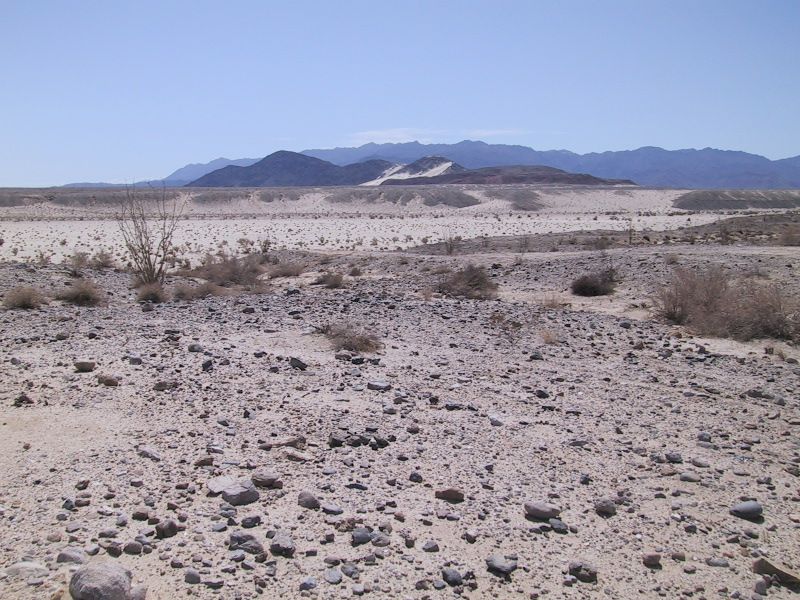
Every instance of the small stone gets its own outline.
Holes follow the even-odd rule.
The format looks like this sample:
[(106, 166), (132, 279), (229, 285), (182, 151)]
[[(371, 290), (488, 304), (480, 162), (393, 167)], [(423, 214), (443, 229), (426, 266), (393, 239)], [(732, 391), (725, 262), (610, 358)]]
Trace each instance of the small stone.
[(201, 583), (201, 577), (200, 573), (196, 570), (192, 568), (187, 568), (184, 575), (184, 579), (185, 583), (192, 584), (197, 584)]
[(456, 569), (450, 568), (443, 568), (441, 572), (442, 578), (446, 583), (452, 587), (462, 585), (463, 581), (463, 577)]
[(617, 512), (617, 506), (613, 499), (609, 498), (601, 498), (595, 502), (594, 508), (597, 513), (598, 514), (605, 517), (615, 516)]
[(446, 488), (435, 492), (435, 497), (452, 503), (458, 503), (463, 502), (464, 498), (464, 492), (456, 488), (450, 488)]
[(301, 491), (298, 496), (298, 505), (304, 508), (309, 509), (316, 509), (320, 508), (320, 501), (311, 493), (307, 491)]
[(517, 569), (517, 560), (508, 559), (499, 555), (492, 555), (486, 559), (487, 568), (490, 572), (507, 577)]
[(648, 552), (642, 555), (642, 560), (643, 564), (649, 568), (660, 568), (661, 554), (654, 552)]
[(88, 360), (76, 360), (73, 364), (76, 372), (81, 373), (88, 373), (93, 371), (96, 367), (96, 362)]
[(568, 572), (579, 581), (586, 583), (593, 583), (597, 581), (598, 570), (592, 565), (583, 561), (575, 561), (568, 564)]
[(279, 531), (272, 539), (270, 547), (270, 551), (275, 555), (290, 558), (294, 555), (296, 549), (293, 541), (291, 537), (287, 532)]

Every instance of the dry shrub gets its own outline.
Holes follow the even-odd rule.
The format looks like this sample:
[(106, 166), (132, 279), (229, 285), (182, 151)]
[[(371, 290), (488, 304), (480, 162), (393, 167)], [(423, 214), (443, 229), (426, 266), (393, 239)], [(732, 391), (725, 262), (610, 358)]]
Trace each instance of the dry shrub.
[(265, 271), (263, 264), (266, 260), (266, 256), (261, 254), (251, 254), (244, 257), (238, 257), (226, 255), (218, 256), (207, 255), (201, 265), (193, 271), (190, 275), (204, 279), (213, 284), (221, 287), (240, 286), (252, 289), (259, 287), (259, 278)]
[(195, 286), (185, 283), (181, 283), (174, 286), (173, 291), (173, 297), (178, 300), (190, 301), (211, 296), (222, 296), (232, 294), (231, 290), (222, 287), (209, 282)]
[(299, 263), (281, 263), (271, 268), (267, 276), (271, 279), (286, 277), (296, 277), (302, 274), (305, 269), (305, 266)]
[(549, 309), (561, 309), (569, 306), (569, 302), (565, 301), (560, 295), (554, 292), (550, 292), (545, 294), (542, 298), (541, 303), (542, 306)]
[(3, 300), (4, 307), (8, 309), (34, 309), (39, 308), (42, 304), (46, 303), (46, 299), (42, 293), (34, 287), (26, 286), (20, 286), (12, 289), (5, 293)]
[(89, 256), (87, 252), (75, 251), (68, 259), (68, 263), (70, 268), (70, 272), (76, 277), (80, 276), (80, 271), (89, 265)]
[(800, 226), (788, 226), (778, 237), (778, 244), (784, 246), (800, 246)]
[(161, 284), (157, 282), (142, 285), (138, 288), (137, 299), (138, 302), (149, 302), (155, 304), (165, 302), (168, 298), (167, 293)]
[(341, 325), (326, 324), (320, 330), (333, 344), (337, 350), (347, 350), (353, 352), (374, 352), (381, 348), (383, 344), (376, 335), (363, 332), (347, 324)]
[(95, 253), (91, 260), (92, 266), (96, 269), (103, 269), (112, 268), (114, 265), (114, 260), (112, 255), (108, 251), (102, 250)]
[(796, 300), (788, 298), (778, 285), (758, 282), (751, 279), (737, 279), (719, 267), (711, 267), (701, 271), (693, 271), (681, 268), (675, 269), (669, 282), (658, 292), (654, 303), (659, 314), (672, 323), (686, 325), (698, 334), (719, 337), (728, 337), (743, 341), (760, 338), (772, 338), (794, 340), (800, 338), (800, 317)]
[(607, 268), (601, 271), (582, 275), (573, 281), (571, 285), (571, 290), (573, 294), (580, 296), (591, 297), (607, 295), (612, 294), (616, 286), (617, 280), (616, 271), (612, 268)]
[(492, 281), (484, 268), (471, 264), (469, 264), (462, 269), (454, 273), (439, 284), (438, 289), (439, 292), (450, 296), (467, 298), (472, 299), (489, 299), (496, 296), (498, 285)]
[(311, 285), (322, 285), (329, 289), (337, 289), (344, 286), (343, 276), (339, 273), (332, 272), (328, 272), (322, 274), (313, 281)]
[(609, 248), (613, 245), (613, 241), (606, 236), (600, 236), (589, 241), (588, 246), (595, 250), (605, 250)]
[(79, 306), (95, 306), (101, 303), (103, 298), (101, 290), (90, 280), (81, 278), (74, 281), (67, 287), (57, 294), (56, 298), (62, 301)]
[(560, 343), (560, 338), (557, 333), (550, 329), (544, 329), (539, 332), (539, 335), (543, 343), (547, 345), (555, 345)]

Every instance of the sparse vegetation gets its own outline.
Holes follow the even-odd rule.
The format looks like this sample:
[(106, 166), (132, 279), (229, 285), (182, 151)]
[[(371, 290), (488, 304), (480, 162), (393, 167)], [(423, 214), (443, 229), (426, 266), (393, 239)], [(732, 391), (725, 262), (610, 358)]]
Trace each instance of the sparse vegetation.
[(41, 305), (46, 303), (46, 299), (42, 293), (36, 288), (29, 286), (21, 286), (12, 289), (6, 292), (3, 298), (3, 304), (6, 309), (22, 309), (26, 310), (39, 308)]
[(62, 301), (79, 306), (95, 306), (101, 303), (103, 299), (102, 292), (93, 282), (85, 278), (81, 278), (74, 281), (64, 289), (57, 293), (56, 298)]
[(382, 344), (377, 336), (373, 334), (360, 331), (351, 325), (341, 325), (327, 324), (319, 329), (332, 343), (337, 350), (347, 350), (353, 352), (374, 352), (381, 348)]
[(719, 337), (728, 337), (744, 341), (759, 338), (770, 338), (796, 340), (800, 337), (800, 317), (796, 300), (790, 298), (775, 284), (757, 282), (750, 278), (736, 278), (718, 266), (701, 270), (675, 269), (669, 282), (659, 290), (654, 303), (659, 314), (670, 322), (687, 326), (698, 334)]
[(303, 273), (305, 269), (305, 266), (299, 263), (288, 262), (284, 263), (279, 263), (271, 268), (268, 273), (268, 277), (271, 279), (286, 277), (297, 277)]
[(455, 272), (439, 284), (438, 289), (439, 292), (450, 296), (467, 298), (472, 299), (489, 299), (496, 296), (498, 285), (492, 281), (484, 268), (470, 264), (460, 270)]
[(187, 283), (180, 283), (174, 286), (172, 296), (177, 300), (189, 301), (212, 296), (220, 296), (229, 295), (233, 292), (229, 289), (224, 288), (209, 282), (205, 282), (199, 285), (191, 285)]
[(224, 254), (216, 256), (207, 255), (200, 266), (189, 274), (203, 279), (214, 285), (222, 287), (240, 286), (252, 290), (257, 289), (261, 283), (259, 278), (265, 271), (266, 255), (258, 253), (239, 257)]
[(133, 273), (143, 284), (156, 283), (163, 284), (169, 262), (173, 259), (174, 249), (172, 241), (177, 224), (183, 212), (183, 206), (175, 199), (168, 199), (165, 187), (155, 200), (148, 202), (147, 198), (139, 195), (134, 188), (128, 188), (117, 217), (117, 222), (130, 258)]
[(592, 297), (608, 295), (614, 292), (618, 280), (616, 271), (612, 266), (608, 268), (592, 273), (581, 275), (572, 282), (571, 287), (572, 293), (579, 296)]
[(142, 285), (138, 288), (137, 297), (137, 302), (147, 302), (155, 304), (165, 302), (168, 298), (168, 294), (160, 283), (150, 283)]
[(101, 250), (92, 255), (91, 262), (92, 266), (96, 269), (103, 269), (112, 268), (114, 265), (114, 260), (112, 254), (105, 250)]
[(312, 285), (321, 285), (329, 289), (337, 289), (344, 286), (344, 282), (342, 274), (334, 272), (326, 272), (317, 277), (313, 282)]

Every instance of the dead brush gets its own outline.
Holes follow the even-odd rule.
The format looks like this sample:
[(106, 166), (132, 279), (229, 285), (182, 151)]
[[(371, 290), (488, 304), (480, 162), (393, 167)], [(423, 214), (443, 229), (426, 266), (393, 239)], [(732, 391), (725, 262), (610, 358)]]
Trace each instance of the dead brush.
[(265, 255), (259, 254), (251, 254), (241, 257), (224, 254), (220, 256), (207, 255), (200, 266), (190, 273), (192, 276), (201, 278), (216, 286), (225, 287), (238, 286), (252, 290), (260, 287), (260, 276), (265, 273), (264, 263), (267, 259)]
[(302, 263), (287, 262), (285, 263), (280, 263), (272, 267), (268, 272), (268, 278), (272, 279), (290, 277), (297, 277), (305, 271), (305, 267)]
[(148, 302), (154, 304), (162, 303), (168, 300), (168, 294), (161, 284), (156, 282), (155, 282), (139, 286), (137, 293), (137, 302)]
[(617, 271), (612, 267), (611, 267), (592, 273), (581, 275), (572, 282), (571, 287), (572, 293), (579, 296), (590, 297), (609, 295), (614, 292), (618, 279)]
[(347, 350), (353, 352), (375, 352), (384, 346), (377, 336), (373, 334), (363, 332), (351, 325), (347, 324), (327, 324), (319, 328), (320, 333), (324, 334), (331, 342), (336, 350)]
[(205, 282), (199, 285), (191, 285), (187, 283), (179, 283), (174, 286), (172, 292), (173, 298), (177, 300), (188, 301), (205, 298), (211, 296), (223, 296), (235, 294), (233, 290), (219, 286), (209, 282)]
[(13, 288), (5, 293), (3, 300), (3, 306), (7, 309), (19, 309), (24, 310), (37, 309), (47, 301), (44, 295), (36, 288), (29, 286), (22, 286)]
[(454, 297), (461, 297), (471, 299), (490, 299), (495, 297), (497, 293), (498, 285), (492, 281), (484, 268), (473, 264), (469, 264), (462, 269), (453, 273), (448, 277), (439, 283), (437, 290), (443, 294)]
[(344, 287), (344, 280), (342, 274), (334, 272), (327, 272), (318, 276), (312, 283), (312, 285), (318, 285), (323, 286), (329, 289), (336, 289)]
[(55, 295), (57, 299), (67, 303), (79, 306), (95, 306), (101, 303), (103, 299), (102, 291), (90, 280), (82, 278), (76, 280)]
[(751, 278), (736, 277), (719, 267), (711, 267), (703, 270), (675, 269), (669, 282), (659, 290), (654, 299), (655, 310), (661, 317), (673, 323), (686, 326), (699, 335), (731, 338), (743, 341), (754, 339), (769, 338), (797, 341), (800, 337), (800, 308), (796, 299), (788, 297), (778, 285), (756, 281)]
[(490, 315), (489, 320), (490, 325), (496, 329), (507, 339), (513, 343), (517, 339), (517, 335), (523, 327), (523, 323), (514, 319), (510, 318), (507, 314), (500, 311), (495, 311)]

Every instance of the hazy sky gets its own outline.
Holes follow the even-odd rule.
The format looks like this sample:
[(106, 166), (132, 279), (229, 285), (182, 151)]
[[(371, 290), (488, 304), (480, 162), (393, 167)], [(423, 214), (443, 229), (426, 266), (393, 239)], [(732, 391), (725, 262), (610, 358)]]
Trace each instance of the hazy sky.
[(204, 162), (217, 157), (260, 157), (278, 149), (296, 150), (386, 141), (458, 141), (464, 138), (581, 152), (638, 148), (644, 145), (738, 149), (776, 158), (800, 155), (800, 0), (489, 0), (183, 1), (77, 1), (0, 0), (0, 186), (34, 186), (80, 181), (126, 182), (161, 177), (189, 162)]

